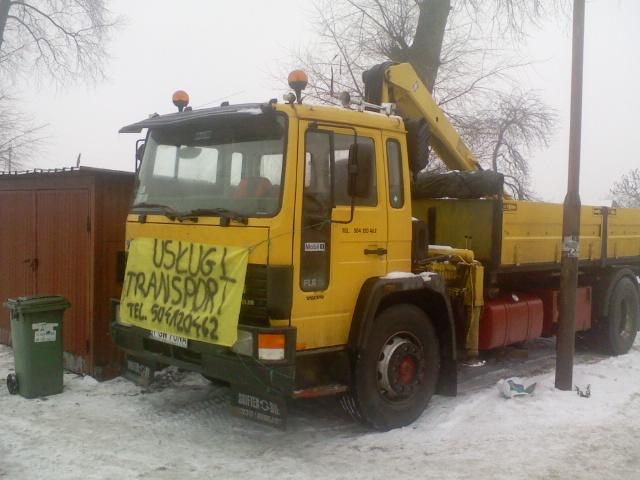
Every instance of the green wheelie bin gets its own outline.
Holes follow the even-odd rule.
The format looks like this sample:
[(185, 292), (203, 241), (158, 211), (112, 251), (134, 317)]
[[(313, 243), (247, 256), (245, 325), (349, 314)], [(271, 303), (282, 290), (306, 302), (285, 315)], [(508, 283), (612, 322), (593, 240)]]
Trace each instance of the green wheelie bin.
[(63, 314), (70, 304), (64, 297), (41, 295), (20, 297), (8, 300), (4, 305), (10, 310), (12, 342), (14, 352), (15, 372), (7, 377), (7, 387), (12, 394), (18, 393), (26, 398), (36, 398), (61, 393), (63, 389)]

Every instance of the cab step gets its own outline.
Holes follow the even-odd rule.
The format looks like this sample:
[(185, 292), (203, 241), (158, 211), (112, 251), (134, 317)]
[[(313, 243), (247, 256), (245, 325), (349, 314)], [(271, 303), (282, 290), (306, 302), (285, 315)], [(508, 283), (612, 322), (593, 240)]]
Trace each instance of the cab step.
[(346, 393), (349, 389), (348, 385), (339, 384), (329, 384), (303, 389), (295, 390), (292, 395), (294, 399), (307, 399), (328, 396), (336, 395)]

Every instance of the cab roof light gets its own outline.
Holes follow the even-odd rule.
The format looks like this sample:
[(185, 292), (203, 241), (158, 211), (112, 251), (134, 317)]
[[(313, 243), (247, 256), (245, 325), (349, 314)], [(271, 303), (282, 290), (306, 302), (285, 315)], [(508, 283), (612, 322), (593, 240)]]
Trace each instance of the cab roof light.
[(189, 96), (186, 91), (182, 90), (178, 90), (173, 93), (172, 100), (173, 104), (177, 107), (179, 112), (182, 112), (189, 103)]
[(293, 89), (296, 95), (297, 103), (302, 103), (302, 92), (306, 87), (308, 83), (308, 78), (307, 73), (302, 70), (298, 69), (299, 70), (293, 70), (288, 76), (288, 82), (289, 86)]

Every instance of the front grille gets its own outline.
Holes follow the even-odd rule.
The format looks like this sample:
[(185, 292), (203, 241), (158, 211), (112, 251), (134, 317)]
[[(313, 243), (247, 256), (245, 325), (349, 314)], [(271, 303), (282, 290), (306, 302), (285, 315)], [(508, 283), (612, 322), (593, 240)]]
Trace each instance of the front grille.
[(245, 284), (243, 295), (239, 321), (240, 324), (255, 326), (269, 326), (268, 318), (267, 295), (267, 267), (263, 265), (249, 264), (246, 271)]

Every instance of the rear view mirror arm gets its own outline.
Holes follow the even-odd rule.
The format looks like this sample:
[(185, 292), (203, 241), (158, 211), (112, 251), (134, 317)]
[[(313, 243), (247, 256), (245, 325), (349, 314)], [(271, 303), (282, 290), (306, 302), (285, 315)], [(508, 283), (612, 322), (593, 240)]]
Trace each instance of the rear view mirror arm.
[(353, 195), (351, 198), (350, 212), (350, 216), (349, 219), (345, 221), (339, 220), (331, 220), (331, 223), (338, 224), (348, 224), (352, 222), (354, 217), (355, 205), (355, 198)]
[(146, 138), (141, 138), (136, 141), (135, 165), (134, 165), (136, 173), (139, 172), (144, 153), (146, 144)]

